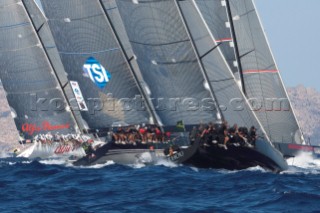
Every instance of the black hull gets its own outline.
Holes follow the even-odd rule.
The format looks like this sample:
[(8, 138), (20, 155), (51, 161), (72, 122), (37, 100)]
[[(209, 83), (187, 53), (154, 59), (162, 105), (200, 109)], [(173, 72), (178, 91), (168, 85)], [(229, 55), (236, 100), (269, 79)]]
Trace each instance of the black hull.
[[(164, 159), (170, 162), (173, 162), (179, 164), (186, 162), (190, 158), (197, 152), (199, 146), (199, 142), (197, 140), (193, 145), (185, 148), (180, 148), (174, 155), (169, 157), (165, 155), (165, 150), (169, 148), (169, 144), (142, 144), (140, 143), (136, 145), (128, 144), (121, 144), (109, 143), (99, 148), (93, 152), (93, 155), (89, 155), (80, 159), (73, 163), (73, 165), (78, 166), (87, 166), (99, 164), (104, 164), (108, 162), (108, 161), (112, 161), (118, 164), (123, 164), (125, 165), (139, 163), (153, 164), (156, 160), (160, 159)], [(148, 155), (151, 159), (151, 161), (143, 161), (143, 155)]]
[[(168, 157), (164, 154), (164, 150), (170, 146), (167, 144), (137, 144), (136, 146), (129, 144), (121, 144), (109, 143), (99, 148), (94, 153), (94, 158), (91, 154), (73, 163), (76, 166), (87, 166), (107, 163), (108, 161), (112, 161), (118, 164), (126, 164), (124, 165), (139, 163), (144, 163), (148, 164), (148, 162), (141, 162), (141, 156), (146, 154), (151, 156), (151, 158), (162, 158), (175, 163), (189, 165), (201, 168), (212, 168), (216, 169), (239, 170), (247, 169), (247, 168), (259, 166), (267, 170), (274, 172), (279, 172), (285, 169), (284, 160), (281, 158), (274, 157), (273, 153), (274, 149), (268, 149), (268, 146), (262, 146), (260, 149), (263, 149), (265, 154), (259, 150), (259, 145), (256, 149), (246, 147), (228, 146), (227, 150), (223, 147), (216, 145), (211, 145), (210, 147), (200, 146), (199, 141), (198, 139), (193, 145), (186, 148), (181, 148), (175, 155)], [(261, 145), (265, 143), (257, 143)], [(152, 147), (155, 149), (150, 149)]]
[(211, 168), (218, 169), (237, 170), (241, 170), (253, 167), (259, 166), (267, 170), (274, 172), (279, 172), (283, 170), (279, 165), (272, 160), (256, 150), (252, 148), (246, 147), (227, 146), (227, 150), (223, 147), (216, 145), (212, 145), (208, 147), (201, 146), (195, 155), (184, 163), (200, 168)]

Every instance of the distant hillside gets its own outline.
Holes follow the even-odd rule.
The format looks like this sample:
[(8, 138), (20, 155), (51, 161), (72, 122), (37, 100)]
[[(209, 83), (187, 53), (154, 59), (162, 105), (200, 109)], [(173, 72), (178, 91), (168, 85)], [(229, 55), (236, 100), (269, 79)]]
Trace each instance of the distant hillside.
[(307, 141), (309, 138), (312, 144), (319, 144), (320, 142), (320, 92), (312, 88), (307, 88), (301, 85), (292, 88), (288, 88), (288, 92), (294, 109), (304, 134)]

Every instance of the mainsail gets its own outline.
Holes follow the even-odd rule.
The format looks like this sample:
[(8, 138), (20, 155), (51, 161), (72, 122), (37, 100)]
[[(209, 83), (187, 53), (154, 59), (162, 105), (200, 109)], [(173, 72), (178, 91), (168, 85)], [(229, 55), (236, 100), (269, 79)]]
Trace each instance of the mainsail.
[(219, 121), (221, 117), (206, 80), (194, 50), (189, 36), (182, 21), (174, 1), (131, 1), (121, 0), (117, 2), (119, 11), (124, 23), (131, 44), (142, 74), (145, 84), (149, 91), (150, 96), (153, 98), (153, 104), (156, 108), (163, 125), (168, 126), (176, 125), (178, 121), (183, 121), (187, 125), (192, 125), (214, 121)]
[[(141, 99), (142, 94), (138, 87), (130, 66), (116, 37), (102, 6), (98, 0), (62, 0), (58, 1), (46, 0), (40, 0), (47, 20), (45, 25), (49, 25), (61, 59), (67, 73), (69, 80), (78, 82), (89, 109), (90, 110), (81, 112), (82, 116), (87, 123), (90, 129), (101, 129), (109, 127), (116, 122), (122, 121), (129, 124), (144, 123), (149, 123), (151, 117), (145, 102)], [(99, 62), (110, 75), (106, 85), (98, 85), (91, 81), (98, 79), (89, 77), (93, 73), (85, 73), (82, 68), (87, 61)]]
[(301, 144), (305, 142), (302, 135), (280, 75), (267, 41), (254, 4), (252, 0), (227, 0), (230, 5), (232, 17), (231, 18), (234, 24), (234, 29), (237, 41), (242, 69), (241, 71), (244, 77), (244, 84), (247, 98), (251, 99), (254, 104), (255, 112), (261, 122), (272, 142), (289, 143), (294, 143)]
[(32, 21), (21, 0), (8, 0), (0, 2), (0, 75), (15, 122), (18, 130), (27, 137), (32, 137), (40, 133), (56, 132), (65, 133), (69, 133), (76, 132), (77, 127), (71, 112), (67, 109), (67, 105), (65, 97), (60, 87), (55, 74), (36, 32)]

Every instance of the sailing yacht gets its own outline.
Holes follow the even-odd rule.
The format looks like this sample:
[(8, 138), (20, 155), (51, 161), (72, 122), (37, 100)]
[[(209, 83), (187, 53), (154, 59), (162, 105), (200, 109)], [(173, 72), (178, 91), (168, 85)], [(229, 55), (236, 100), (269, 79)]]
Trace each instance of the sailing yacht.
[[(9, 153), (19, 155), (22, 157), (47, 157), (53, 155), (75, 154), (80, 156), (84, 153), (82, 147), (75, 147), (71, 144), (51, 143), (53, 144), (32, 143), (37, 135), (53, 135), (58, 133), (63, 134), (77, 134), (79, 128), (72, 113), (63, 107), (68, 105), (66, 98), (51, 62), (38, 35), (30, 15), (26, 9), (24, 2), (17, 0), (10, 0), (0, 2), (0, 57), (2, 62), (0, 65), (0, 76), (13, 117), (18, 131), (23, 139), (19, 142), (6, 144)], [(22, 142), (30, 142), (25, 144)]]
[(193, 0), (194, 4), (220, 48), (224, 57), (227, 61), (237, 80), (241, 89), (248, 100), (250, 100), (252, 109), (274, 146), (286, 157), (293, 157), (302, 152), (313, 152), (315, 148), (307, 144), (304, 138), (299, 124), (297, 120), (286, 90), (273, 56), (255, 6), (253, 0)]
[[(157, 115), (146, 91), (138, 77), (138, 67), (133, 64), (124, 47), (102, 2), (97, 0), (77, 0), (73, 1), (65, 0), (57, 1), (41, 0), (43, 21), (40, 26), (42, 31), (45, 26), (50, 29), (57, 53), (67, 74), (67, 84), (76, 85), (73, 89), (75, 96), (81, 91), (81, 103), (78, 103), (80, 108), (82, 102), (83, 110), (80, 110), (86, 132), (92, 132), (108, 143), (73, 164), (75, 165), (88, 165), (105, 163), (110, 160), (122, 164), (132, 164), (142, 159), (146, 153), (159, 158), (166, 157), (164, 152), (170, 145), (166, 143), (155, 143), (151, 141), (145, 144), (125, 140), (115, 141), (119, 130), (120, 139), (123, 135), (122, 129), (133, 131), (137, 131), (138, 126), (158, 126), (164, 132), (161, 116)], [(169, 161), (181, 162), (192, 154), (192, 150), (196, 150), (197, 142), (191, 147), (187, 138), (180, 132), (174, 142), (176, 145), (179, 141), (188, 146), (179, 148), (179, 153), (175, 156), (170, 156)], [(46, 44), (46, 49), (53, 49), (52, 45)], [(47, 39), (48, 35), (44, 35), (43, 40)]]
[[(226, 40), (216, 39), (195, 1), (145, 1), (63, 0), (57, 1), (41, 0), (41, 9), (33, 0), (11, 1), (23, 11), (26, 22), (21, 21), (22, 26), (11, 23), (10, 28), (30, 26), (32, 39), (26, 40), (30, 46), (21, 48), (27, 50), (34, 48), (42, 53), (34, 57), (35, 51), (31, 51), (32, 60), (41, 61), (32, 67), (24, 66), (30, 74), (24, 79), (32, 89), (30, 93), (34, 92), (50, 97), (58, 94), (63, 103), (73, 108), (71, 101), (75, 99), (79, 112), (66, 109), (56, 112), (35, 113), (32, 117), (39, 120), (49, 115), (51, 120), (42, 122), (64, 122), (53, 126), (66, 133), (81, 131), (85, 133), (93, 133), (99, 141), (108, 142), (76, 162), (75, 165), (90, 165), (113, 160), (117, 163), (132, 163), (142, 159), (146, 153), (153, 157), (162, 157), (178, 163), (186, 163), (200, 167), (235, 169), (242, 169), (258, 165), (273, 171), (285, 170), (288, 166), (281, 153), (275, 149), (264, 124), (251, 106), (247, 97), (247, 91), (240, 89), (245, 86), (241, 69), (231, 67), (232, 57), (225, 57), (225, 51), (220, 44)], [(221, 124), (227, 121), (245, 127), (256, 126), (260, 137), (256, 142), (255, 147), (222, 147), (213, 143), (208, 145), (200, 144), (201, 138), (197, 137), (193, 144), (189, 143), (188, 131), (195, 127), (212, 122)], [(172, 147), (168, 144), (162, 143), (155, 144), (115, 143), (113, 131), (119, 127), (137, 126), (138, 124), (153, 125), (161, 128), (162, 132), (176, 132), (177, 123), (183, 123), (183, 133), (174, 133), (177, 144), (187, 146), (180, 146), (173, 155), (165, 156)], [(29, 130), (30, 135), (43, 130), (36, 125), (32, 125), (36, 120), (21, 126), (22, 131)], [(15, 104), (8, 97), (9, 105), (19, 113), (17, 121), (30, 118), (26, 113), (20, 115), (21, 104)], [(10, 94), (10, 76), (4, 71), (0, 78), (4, 78), (6, 91)], [(39, 88), (32, 90), (38, 83), (30, 83), (31, 76), (36, 79), (40, 79)], [(14, 36), (3, 37), (9, 41), (15, 41)], [(17, 46), (10, 50), (15, 53), (21, 51)], [(31, 88), (25, 88), (23, 92), (29, 92)], [(17, 42), (12, 46), (21, 44)], [(219, 2), (225, 6), (229, 5)], [(49, 78), (51, 85), (47, 82)]]
[[(197, 126), (201, 123), (222, 123), (226, 121), (236, 123), (240, 126), (254, 126), (259, 127), (259, 134), (263, 137), (258, 140), (254, 149), (238, 148), (233, 155), (231, 150), (225, 151), (214, 144), (209, 147), (200, 146), (197, 154), (190, 159), (189, 163), (201, 167), (240, 169), (258, 165), (265, 167), (264, 163), (270, 166), (271, 170), (281, 170), (286, 169), (287, 165), (280, 152), (275, 149), (256, 116), (252, 111), (244, 95), (240, 89), (233, 73), (229, 67), (220, 50), (198, 12), (193, 1), (132, 1), (118, 0), (117, 7), (108, 5), (109, 1), (104, 2), (109, 11), (114, 11), (118, 8), (134, 53), (140, 68), (143, 79), (154, 97), (162, 97), (175, 99), (184, 98), (194, 100), (192, 110), (183, 108), (181, 103), (176, 106), (178, 110), (174, 112), (163, 111), (158, 113), (165, 125), (171, 125), (178, 117), (183, 120), (187, 127)], [(242, 98), (242, 108), (238, 111), (229, 101), (235, 98)], [(202, 100), (211, 100), (212, 106), (208, 111), (203, 104), (199, 109), (195, 106)], [(257, 153), (256, 158), (251, 158), (253, 152)]]

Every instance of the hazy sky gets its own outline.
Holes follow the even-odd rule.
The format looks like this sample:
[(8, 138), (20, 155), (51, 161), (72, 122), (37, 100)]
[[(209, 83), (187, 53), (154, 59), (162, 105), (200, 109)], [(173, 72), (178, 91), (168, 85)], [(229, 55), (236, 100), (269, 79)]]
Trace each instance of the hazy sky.
[(300, 84), (320, 90), (320, 56), (319, 52), (320, 48), (320, 15), (319, 11), (320, 7), (320, 0), (307, 0), (303, 1), (299, 0), (255, 0), (258, 11), (268, 38), (277, 63), (279, 67), (282, 77), (286, 86), (295, 86)]

